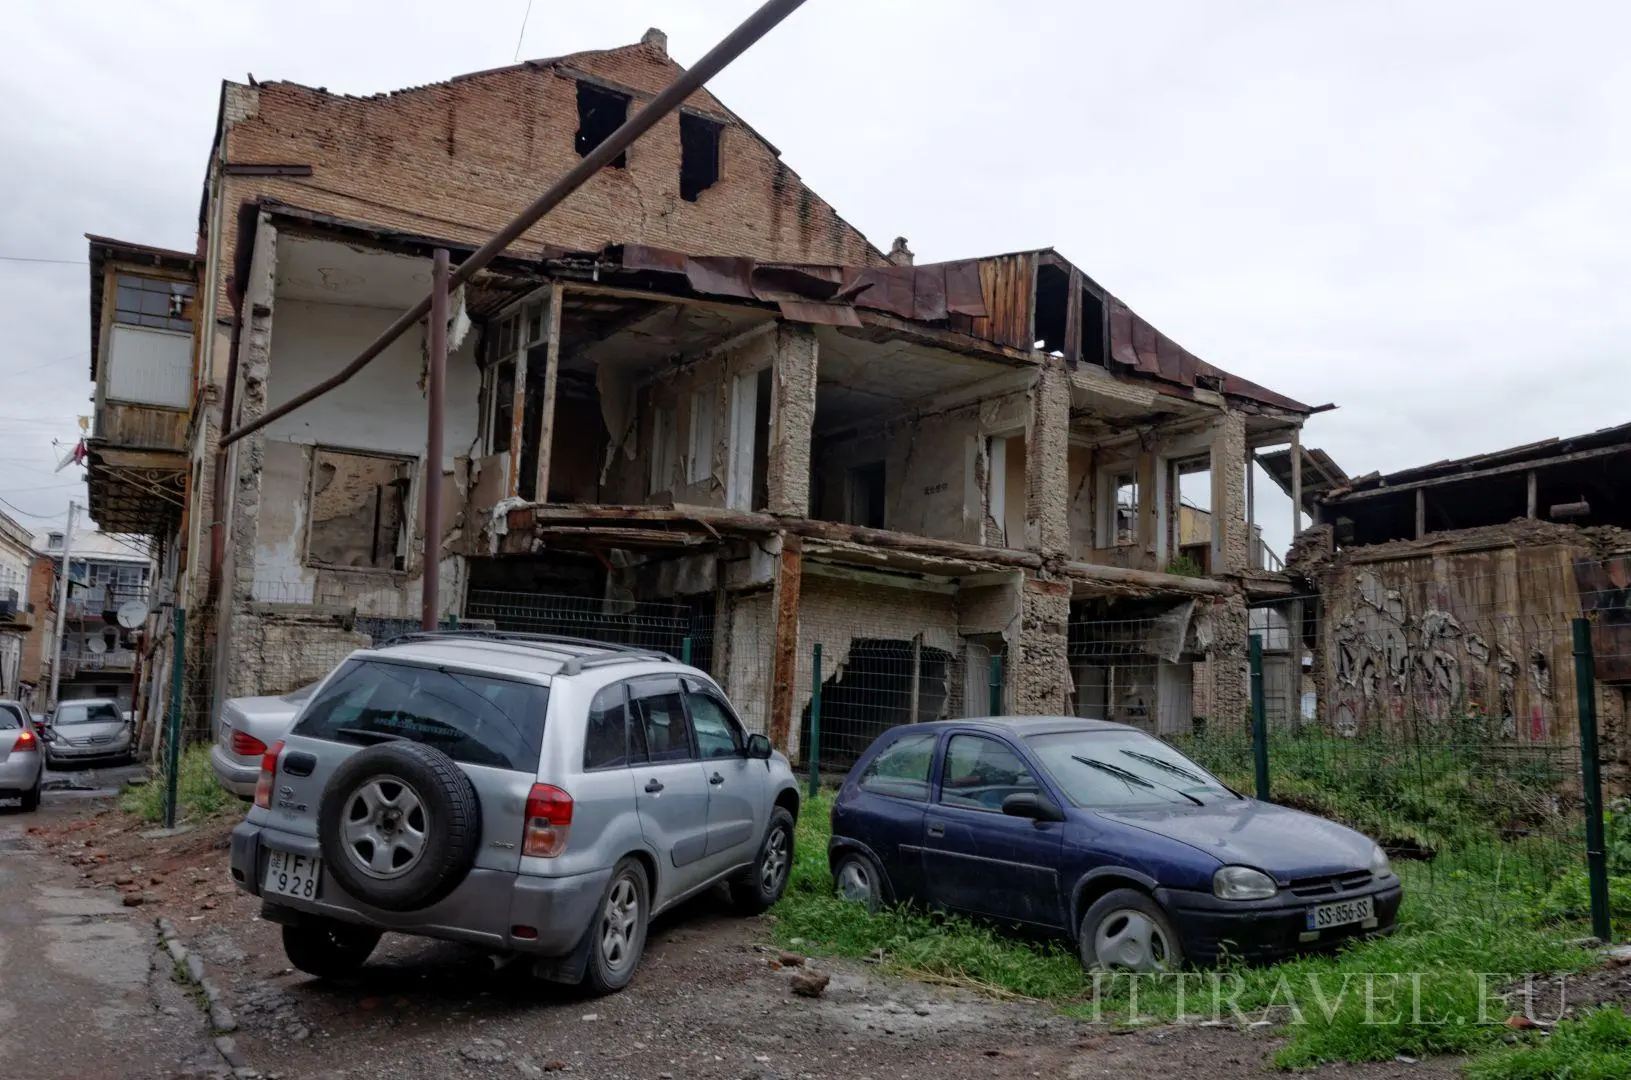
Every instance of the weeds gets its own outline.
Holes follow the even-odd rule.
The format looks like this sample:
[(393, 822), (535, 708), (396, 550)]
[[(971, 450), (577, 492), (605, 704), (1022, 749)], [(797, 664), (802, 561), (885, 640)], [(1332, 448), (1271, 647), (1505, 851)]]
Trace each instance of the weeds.
[[(177, 819), (201, 820), (218, 814), (237, 804), (237, 799), (219, 785), (210, 763), (209, 746), (195, 745), (186, 749), (181, 755), (177, 789)], [(155, 775), (149, 782), (139, 786), (127, 786), (120, 799), (120, 808), (149, 822), (162, 821), (165, 784), (162, 775)]]
[(1532, 1042), (1515, 1049), (1501, 1049), (1476, 1058), (1467, 1065), (1467, 1072), (1471, 1080), (1622, 1080), (1631, 1075), (1631, 1020), (1617, 1006), (1605, 1006), (1577, 1020), (1564, 1020), (1541, 1042)]

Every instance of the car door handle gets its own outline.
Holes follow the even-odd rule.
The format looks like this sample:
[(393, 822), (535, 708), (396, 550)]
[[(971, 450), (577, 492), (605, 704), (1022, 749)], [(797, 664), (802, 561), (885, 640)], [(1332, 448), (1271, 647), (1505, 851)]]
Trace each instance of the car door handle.
[(656, 794), (662, 791), (665, 785), (658, 780), (654, 778), (649, 780), (644, 789), (646, 793)]
[(927, 828), (927, 836), (939, 838), (944, 836), (945, 832), (945, 828), (943, 824), (939, 823), (930, 823)]
[(724, 783), (724, 778), (719, 772), (714, 772), (709, 778), (709, 783), (712, 785), (720, 785)]

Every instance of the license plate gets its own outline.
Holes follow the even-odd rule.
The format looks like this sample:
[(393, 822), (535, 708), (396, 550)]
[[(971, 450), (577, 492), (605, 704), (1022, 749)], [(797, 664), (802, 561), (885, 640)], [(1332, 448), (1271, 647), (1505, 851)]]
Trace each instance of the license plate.
[(1358, 923), (1375, 923), (1374, 899), (1368, 896), (1342, 902), (1317, 906), (1308, 910), (1306, 914), (1306, 929), (1311, 930), (1321, 930)]
[(303, 899), (316, 899), (321, 875), (321, 858), (274, 850), (269, 851), (268, 867), (263, 884), (263, 893)]

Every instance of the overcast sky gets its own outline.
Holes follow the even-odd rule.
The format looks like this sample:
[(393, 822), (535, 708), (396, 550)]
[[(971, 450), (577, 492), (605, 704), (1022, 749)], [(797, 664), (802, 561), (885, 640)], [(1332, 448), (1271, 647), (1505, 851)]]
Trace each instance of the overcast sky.
[[(1620, 2), (1526, 4), (1485, 0), (1105, 3), (1101, 0), (814, 0), (712, 84), (721, 99), (780, 148), (787, 163), (881, 248), (903, 233), (922, 261), (1052, 245), (1186, 347), (1215, 364), (1308, 402), (1341, 406), (1309, 423), (1305, 442), (1328, 449), (1350, 473), (1385, 470), (1631, 421), (1625, 399), (1631, 304), (1631, 6)], [(13, 0), (0, 17), (0, 386), (0, 500), (35, 526), (85, 495), (75, 467), (55, 475), (52, 438), (71, 446), (89, 403), (86, 232), (191, 250), (221, 78), (285, 79), (366, 95), (512, 62), (528, 0), (121, 1)], [(628, 43), (658, 25), (680, 63), (692, 62), (755, 6), (753, 0), (534, 0), (519, 53), (530, 58)], [(1271, 537), (1285, 538), (1285, 504), (1264, 507)], [(7, 261), (15, 258), (81, 260), (81, 265)]]

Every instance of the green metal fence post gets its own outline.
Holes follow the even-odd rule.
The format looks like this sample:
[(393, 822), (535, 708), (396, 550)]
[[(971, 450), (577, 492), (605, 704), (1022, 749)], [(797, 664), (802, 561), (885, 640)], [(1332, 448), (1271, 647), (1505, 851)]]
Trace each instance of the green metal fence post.
[(995, 653), (990, 657), (989, 672), (989, 690), (988, 715), (998, 716), (1003, 714), (1003, 659), (1001, 653)]
[(682, 663), (688, 666), (692, 664), (692, 637), (688, 634), (682, 639), (681, 659)]
[(1595, 672), (1590, 619), (1578, 618), (1572, 624), (1583, 791), (1586, 819), (1586, 852), (1593, 934), (1604, 943), (1611, 941), (1611, 927), (1595, 692)]
[(1270, 798), (1266, 714), (1264, 691), (1262, 647), (1262, 635), (1252, 633), (1249, 637), (1249, 653), (1252, 743), (1255, 775), (1256, 798), (1267, 802)]
[(176, 822), (180, 743), (182, 720), (182, 696), (184, 680), (184, 666), (185, 636), (184, 632), (185, 610), (179, 606), (175, 608), (171, 696), (167, 729), (165, 792), (163, 806), (163, 823), (165, 828), (173, 828)]
[(805, 749), (809, 764), (809, 796), (814, 797), (818, 792), (819, 784), (820, 732), (821, 696), (822, 684), (822, 645), (818, 643), (813, 646), (811, 714), (809, 746)]

